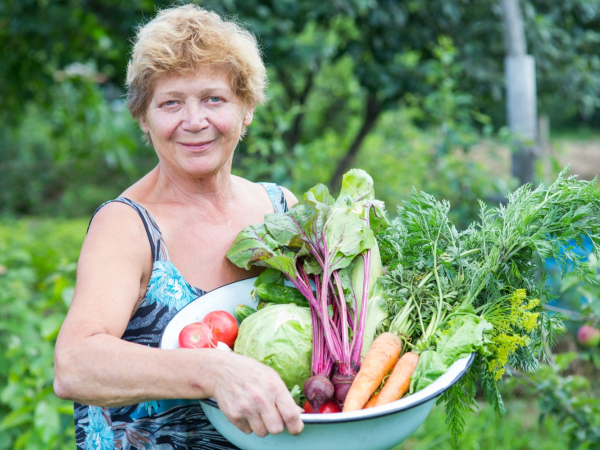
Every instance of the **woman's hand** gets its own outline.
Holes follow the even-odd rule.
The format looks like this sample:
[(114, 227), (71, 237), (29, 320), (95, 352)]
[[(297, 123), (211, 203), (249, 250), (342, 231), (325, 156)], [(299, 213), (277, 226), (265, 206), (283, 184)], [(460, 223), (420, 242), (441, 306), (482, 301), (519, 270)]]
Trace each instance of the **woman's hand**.
[(263, 437), (269, 434), (279, 434), (286, 427), (291, 435), (298, 435), (302, 430), (304, 425), (300, 418), (302, 408), (298, 407), (278, 374), (271, 368), (250, 358), (235, 354), (228, 354), (219, 368), (212, 384), (212, 395), (217, 400), (219, 407), (231, 423), (247, 434), (253, 432), (258, 436)]

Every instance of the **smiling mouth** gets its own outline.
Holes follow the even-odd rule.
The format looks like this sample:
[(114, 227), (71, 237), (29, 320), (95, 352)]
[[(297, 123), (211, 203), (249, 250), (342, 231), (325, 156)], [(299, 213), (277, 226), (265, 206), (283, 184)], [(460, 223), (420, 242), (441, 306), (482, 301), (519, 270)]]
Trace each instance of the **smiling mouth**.
[(211, 141), (200, 142), (188, 143), (181, 143), (179, 144), (185, 147), (189, 150), (193, 152), (195, 152), (202, 151), (209, 147), (214, 141), (215, 140), (211, 140)]

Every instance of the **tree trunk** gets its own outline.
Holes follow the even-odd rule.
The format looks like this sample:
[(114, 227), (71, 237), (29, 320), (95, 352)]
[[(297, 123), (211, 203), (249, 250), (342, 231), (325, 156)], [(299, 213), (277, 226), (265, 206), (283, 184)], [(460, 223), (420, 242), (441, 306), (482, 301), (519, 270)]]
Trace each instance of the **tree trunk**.
[(535, 61), (533, 57), (526, 54), (526, 43), (522, 19), (519, 7), (518, 0), (500, 0), (502, 8), (504, 27), (504, 39), (506, 54), (505, 63), (506, 101), (508, 125), (510, 130), (516, 137), (516, 150), (512, 156), (512, 174), (523, 184), (533, 182), (534, 178), (534, 164), (537, 151), (535, 144), (537, 129), (536, 87), (535, 74)]
[(329, 186), (334, 193), (340, 188), (343, 176), (353, 165), (359, 150), (365, 138), (373, 128), (382, 110), (382, 104), (377, 99), (374, 94), (369, 93), (367, 99), (363, 123), (359, 131), (347, 152), (339, 162), (337, 167), (330, 181)]

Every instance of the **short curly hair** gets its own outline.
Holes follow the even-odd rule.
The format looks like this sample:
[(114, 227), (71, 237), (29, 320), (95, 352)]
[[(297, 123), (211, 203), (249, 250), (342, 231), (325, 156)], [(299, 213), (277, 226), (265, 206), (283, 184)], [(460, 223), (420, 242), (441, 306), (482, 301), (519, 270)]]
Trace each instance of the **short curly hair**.
[(143, 118), (153, 94), (155, 83), (161, 76), (190, 76), (203, 67), (209, 67), (227, 75), (234, 94), (240, 98), (246, 107), (253, 108), (265, 102), (266, 72), (256, 39), (251, 33), (232, 21), (222, 19), (218, 14), (206, 10), (196, 5), (189, 4), (160, 11), (155, 18), (138, 29), (127, 71), (127, 106), (133, 118), (138, 121)]

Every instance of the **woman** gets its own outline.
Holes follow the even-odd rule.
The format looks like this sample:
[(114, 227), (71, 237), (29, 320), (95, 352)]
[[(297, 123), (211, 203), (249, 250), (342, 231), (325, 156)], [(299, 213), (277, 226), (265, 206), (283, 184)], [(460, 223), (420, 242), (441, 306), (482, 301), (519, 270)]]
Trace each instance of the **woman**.
[(286, 427), (293, 435), (301, 432), (300, 410), (275, 371), (251, 359), (236, 354), (208, 349), (162, 351), (156, 347), (162, 330), (178, 310), (207, 291), (257, 274), (236, 268), (224, 256), (240, 230), (248, 225), (262, 221), (265, 214), (284, 210), (297, 201), (289, 191), (272, 184), (256, 184), (230, 174), (235, 147), (253, 119), (254, 107), (264, 101), (265, 71), (254, 37), (240, 27), (196, 6), (188, 5), (161, 11), (157, 17), (139, 30), (128, 70), (128, 107), (157, 152), (159, 165), (115, 200), (101, 206), (92, 219), (81, 253), (73, 302), (58, 338), (55, 354), (55, 391), (59, 397), (74, 400), (77, 448), (101, 449), (124, 448), (235, 448), (210, 426), (196, 400), (213, 396), (228, 419), (243, 431), (261, 436), (279, 433)]

